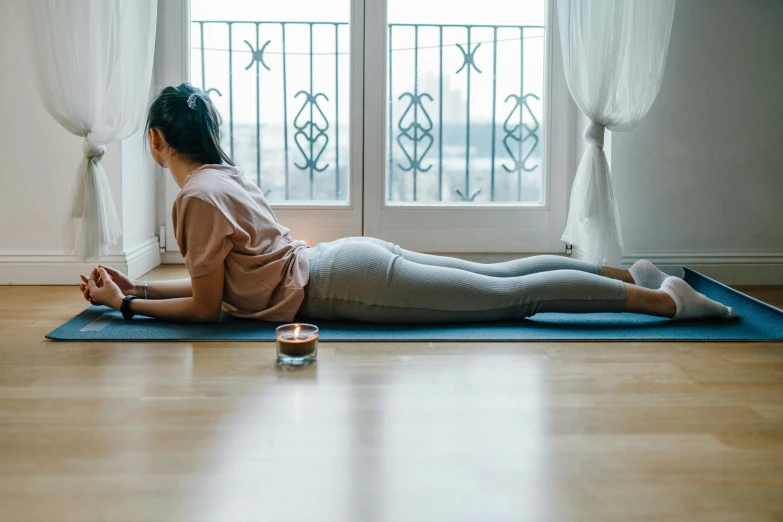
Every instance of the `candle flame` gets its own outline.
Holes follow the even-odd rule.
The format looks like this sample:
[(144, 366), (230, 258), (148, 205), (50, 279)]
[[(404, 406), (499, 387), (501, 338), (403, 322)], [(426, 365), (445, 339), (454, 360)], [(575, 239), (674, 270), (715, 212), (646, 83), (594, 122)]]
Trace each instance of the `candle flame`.
[(294, 339), (298, 339), (299, 337), (299, 333), (301, 326), (297, 325), (294, 334)]

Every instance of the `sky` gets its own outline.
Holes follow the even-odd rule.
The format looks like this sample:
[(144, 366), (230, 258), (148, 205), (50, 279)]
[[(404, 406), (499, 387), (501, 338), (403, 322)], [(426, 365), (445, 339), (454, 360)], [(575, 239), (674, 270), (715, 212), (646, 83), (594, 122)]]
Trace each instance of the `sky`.
[[(290, 122), (304, 102), (304, 96), (293, 98), (298, 91), (310, 89), (310, 38), (308, 25), (290, 25), (286, 27), (286, 83), (288, 107), (283, 107), (282, 30), (280, 24), (261, 24), (259, 34), (259, 46), (256, 46), (255, 24), (237, 24), (232, 27), (234, 114), (234, 122), (254, 124), (258, 110), (263, 122), (282, 122), (285, 114)], [(545, 20), (545, 0), (483, 0), (479, 2), (447, 2), (440, 0), (389, 0), (388, 13), (389, 23), (543, 25)], [(350, 0), (305, 0), (270, 2), (254, 0), (191, 0), (191, 20), (346, 22), (350, 21)], [(541, 29), (526, 29), (524, 43), (524, 69), (520, 71), (519, 29), (499, 29), (496, 84), (496, 119), (503, 121), (513, 102), (503, 103), (508, 94), (519, 93), (520, 73), (524, 76), (524, 90), (541, 96), (543, 89), (544, 37)], [(313, 92), (322, 92), (328, 99), (318, 102), (331, 121), (338, 112), (341, 121), (348, 122), (349, 47), (350, 29), (346, 25), (337, 28), (338, 54), (335, 59), (335, 26), (326, 25), (313, 27)], [(477, 69), (471, 70), (471, 121), (488, 121), (492, 114), (492, 94), (493, 34), (491, 29), (472, 29), (471, 42)], [(215, 88), (225, 95), (222, 99), (212, 90), (212, 97), (226, 118), (228, 114), (227, 94), (229, 89), (228, 30), (225, 24), (206, 24), (204, 32), (206, 89)], [(456, 73), (463, 63), (462, 51), (454, 44), (460, 43), (466, 49), (467, 28), (444, 29), (443, 67), (444, 83), (451, 88), (444, 96), (450, 96), (454, 106), (467, 98), (467, 70)], [(393, 35), (393, 97), (414, 89), (414, 34), (411, 28), (395, 28)], [(437, 83), (431, 80), (439, 74), (439, 51), (438, 28), (420, 28), (419, 33), (418, 80), (421, 85), (424, 77), (431, 91)], [(192, 84), (201, 85), (201, 35), (197, 26), (192, 26)], [(256, 70), (251, 53), (268, 40), (270, 42), (263, 56), (270, 71), (261, 67), (258, 75), (260, 108), (256, 107)], [(541, 104), (531, 99), (531, 109), (540, 115)], [(434, 91), (431, 111), (437, 107), (438, 101)], [(341, 104), (338, 109), (334, 104), (337, 93)]]
[[(545, 0), (483, 0), (471, 3), (442, 0), (389, 0), (388, 15), (390, 23), (487, 24), (532, 25), (543, 25), (545, 16)], [(315, 21), (348, 22), (350, 18), (350, 0), (296, 0), (275, 2), (254, 0), (191, 0), (191, 19), (235, 20), (257, 21), (261, 20), (280, 21)]]

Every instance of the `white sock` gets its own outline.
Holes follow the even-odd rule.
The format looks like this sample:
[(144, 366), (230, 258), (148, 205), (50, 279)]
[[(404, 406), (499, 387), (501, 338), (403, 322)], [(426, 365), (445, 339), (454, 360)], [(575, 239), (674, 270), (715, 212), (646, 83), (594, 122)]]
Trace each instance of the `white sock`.
[[(661, 285), (668, 275), (660, 270), (647, 260), (640, 259), (628, 269), (636, 285), (651, 289), (659, 289)], [(683, 278), (685, 272), (680, 269), (682, 272), (678, 276)]]
[(672, 297), (676, 305), (676, 312), (674, 319), (731, 318), (735, 316), (734, 310), (697, 292), (681, 278), (673, 276), (669, 276), (663, 282), (660, 289)]

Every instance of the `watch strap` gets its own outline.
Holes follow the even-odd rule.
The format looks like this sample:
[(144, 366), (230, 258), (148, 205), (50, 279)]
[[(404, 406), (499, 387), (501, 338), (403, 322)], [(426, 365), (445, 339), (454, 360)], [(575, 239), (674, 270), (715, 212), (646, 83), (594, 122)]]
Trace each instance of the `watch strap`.
[(130, 307), (130, 303), (137, 297), (130, 295), (125, 295), (120, 306), (120, 311), (124, 319), (128, 320), (132, 319), (135, 314)]

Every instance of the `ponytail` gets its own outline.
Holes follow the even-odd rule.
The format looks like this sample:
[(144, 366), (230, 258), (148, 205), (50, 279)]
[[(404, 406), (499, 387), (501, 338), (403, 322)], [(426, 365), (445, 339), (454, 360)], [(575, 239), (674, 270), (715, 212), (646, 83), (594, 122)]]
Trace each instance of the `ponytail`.
[(159, 130), (170, 147), (180, 154), (186, 155), (204, 164), (222, 164), (235, 165), (220, 144), (220, 125), (222, 120), (213, 103), (204, 92), (187, 83), (184, 83), (177, 87), (165, 87), (150, 106), (146, 126), (147, 133), (152, 128)]

